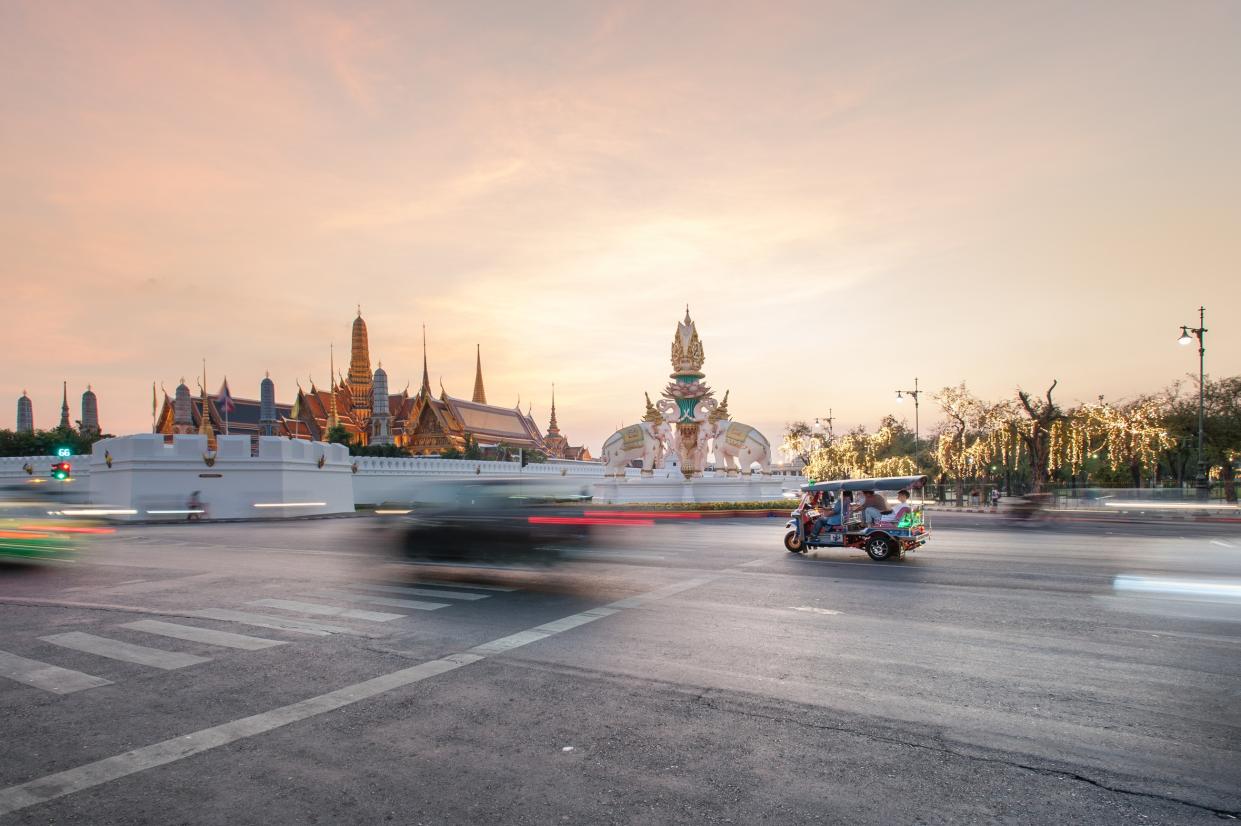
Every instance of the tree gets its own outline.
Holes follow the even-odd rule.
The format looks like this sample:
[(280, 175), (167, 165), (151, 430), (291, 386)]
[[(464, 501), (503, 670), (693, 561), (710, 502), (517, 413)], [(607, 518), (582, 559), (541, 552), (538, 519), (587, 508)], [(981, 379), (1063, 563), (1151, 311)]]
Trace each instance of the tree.
[(467, 434), (465, 440), (465, 445), (463, 455), (464, 458), (470, 460), (479, 460), (483, 458), (483, 452), (471, 434)]
[(983, 419), (985, 407), (982, 402), (969, 391), (963, 382), (955, 387), (944, 387), (933, 396), (946, 417), (940, 426), (936, 441), (936, 460), (943, 475), (950, 477), (955, 481), (957, 505), (963, 504), (964, 488), (964, 479), (972, 473), (973, 467), (980, 454), (977, 444), (979, 438), (977, 433), (979, 422)]
[(1017, 398), (1027, 418), (1020, 423), (1017, 432), (1029, 455), (1032, 480), (1032, 493), (1039, 493), (1048, 480), (1053, 458), (1053, 439), (1061, 437), (1062, 425), (1068, 419), (1059, 406), (1054, 403), (1052, 394), (1059, 381), (1053, 380), (1043, 399), (1036, 398), (1026, 391), (1018, 389)]
[(450, 446), (440, 452), (439, 457), (449, 459), (459, 459), (463, 458), (462, 452), (454, 446)]
[(328, 429), (326, 435), (326, 441), (329, 443), (351, 445), (353, 441), (352, 437), (347, 429), (341, 424), (338, 423)]
[[(1204, 423), (1203, 460), (1206, 464), (1209, 477), (1224, 481), (1224, 493), (1227, 501), (1237, 501), (1235, 463), (1241, 455), (1241, 375), (1215, 380), (1208, 378), (1204, 386)], [(1197, 428), (1198, 396), (1194, 377), (1194, 392), (1186, 394), (1177, 393), (1169, 412), (1171, 430), (1180, 435), (1185, 469), (1180, 478), (1185, 481), (1194, 471), (1197, 458)]]
[(817, 449), (823, 446), (823, 437), (815, 434), (811, 426), (805, 421), (795, 421), (787, 424), (782, 445), (782, 449), (786, 457), (799, 460), (803, 466), (808, 465), (812, 454)]
[(31, 432), (21, 433), (11, 430), (0, 429), (0, 456), (31, 456), (54, 455), (58, 448), (69, 448), (74, 455), (85, 455), (91, 453), (92, 445), (101, 439), (113, 438), (112, 434), (84, 434), (76, 430), (60, 427), (49, 430), (36, 430)]
[(1165, 423), (1166, 411), (1158, 397), (1144, 396), (1116, 407), (1102, 402), (1083, 405), (1074, 412), (1071, 418), (1078, 425), (1076, 429), (1081, 446), (1080, 462), (1104, 452), (1111, 470), (1127, 469), (1134, 487), (1140, 487), (1146, 468), (1157, 468), (1161, 454), (1176, 444)]

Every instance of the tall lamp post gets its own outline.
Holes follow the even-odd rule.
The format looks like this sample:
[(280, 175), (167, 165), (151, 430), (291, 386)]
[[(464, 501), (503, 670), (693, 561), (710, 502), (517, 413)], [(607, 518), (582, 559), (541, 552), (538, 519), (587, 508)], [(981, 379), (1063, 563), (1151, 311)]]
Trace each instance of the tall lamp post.
[(921, 468), (920, 459), (920, 431), (919, 410), (920, 396), (922, 392), (918, 388), (918, 378), (915, 376), (914, 389), (910, 390), (896, 390), (896, 401), (902, 404), (906, 395), (913, 398), (915, 406), (915, 459), (916, 469), (920, 472)]
[(1191, 328), (1186, 325), (1181, 326), (1182, 333), (1177, 342), (1182, 346), (1187, 346), (1196, 338), (1199, 345), (1198, 350), (1200, 365), (1198, 430), (1197, 449), (1197, 466), (1196, 487), (1202, 492), (1209, 490), (1203, 453), (1204, 427), (1204, 395), (1205, 391), (1204, 358), (1205, 353), (1204, 336), (1207, 331), (1204, 322), (1205, 307), (1200, 306), (1200, 322), (1198, 328)]

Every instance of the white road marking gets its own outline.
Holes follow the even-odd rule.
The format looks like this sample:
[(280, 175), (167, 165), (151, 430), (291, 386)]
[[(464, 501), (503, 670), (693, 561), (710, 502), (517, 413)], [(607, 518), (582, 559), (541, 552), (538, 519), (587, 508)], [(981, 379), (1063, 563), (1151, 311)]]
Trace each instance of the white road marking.
[(81, 632), (69, 632), (39, 638), (43, 641), (64, 647), (112, 659), (168, 670), (175, 669), (210, 661), (208, 658), (138, 645)]
[(436, 610), (450, 606), (450, 603), (440, 603), (363, 594), (359, 594), (343, 591), (324, 590), (317, 593), (322, 596), (345, 598), (363, 602), (394, 607), (400, 607), (418, 610)]
[(259, 627), (298, 632), (320, 636), (326, 636), (333, 633), (348, 634), (358, 634), (358, 632), (346, 627), (281, 617), (226, 609), (213, 608), (187, 612), (187, 616), (234, 622)]
[(791, 607), (791, 610), (827, 615), (838, 615), (842, 613), (841, 611), (826, 609), (810, 606), (801, 606), (799, 607)]
[(119, 626), (154, 634), (212, 645), (245, 650), (259, 650), (285, 644), (282, 641), (256, 637), (211, 629), (153, 620), (140, 620)]
[(368, 621), (386, 622), (403, 618), (407, 615), (379, 612), (372, 612), (327, 605), (280, 599), (261, 599), (247, 604), (283, 609), (304, 613), (328, 616), (337, 616)]
[(111, 681), (76, 671), (25, 658), (8, 652), (0, 651), (0, 676), (57, 694), (66, 694), (87, 689), (111, 684)]
[(1209, 541), (1215, 545), (1223, 547), (1230, 548), (1234, 547), (1232, 544), (1225, 541), (1213, 539)]
[(486, 658), (490, 654), (509, 650), (616, 613), (622, 608), (639, 606), (708, 583), (722, 575), (717, 574), (670, 585), (648, 593), (576, 614), (448, 656), (377, 677), (269, 711), (197, 731), (0, 790), (0, 816), (116, 780), (141, 771), (167, 764), (246, 738), (251, 737), (455, 670)]

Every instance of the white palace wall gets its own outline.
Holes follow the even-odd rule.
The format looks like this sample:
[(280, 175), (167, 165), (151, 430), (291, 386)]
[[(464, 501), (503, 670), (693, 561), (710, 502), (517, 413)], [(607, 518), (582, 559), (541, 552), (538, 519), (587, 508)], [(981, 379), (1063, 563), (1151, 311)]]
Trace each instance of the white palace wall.
[(589, 494), (591, 483), (602, 479), (604, 469), (602, 463), (559, 460), (529, 464), (523, 468), (520, 463), (427, 457), (391, 458), (369, 457), (354, 457), (357, 469), (354, 479), (354, 501), (360, 505), (407, 502), (414, 498), (416, 488), (434, 480), (461, 480), (481, 477), (488, 478), (531, 479), (542, 480), (542, 488), (567, 495)]
[[(531, 464), (432, 457), (350, 457), (345, 446), (276, 437), (260, 437), (258, 456), (251, 456), (250, 436), (218, 436), (218, 450), (210, 466), (206, 464), (206, 437), (178, 434), (169, 445), (161, 434), (142, 434), (104, 440), (95, 444), (93, 455), (69, 457), (73, 467), (72, 498), (102, 509), (132, 511), (114, 516), (132, 520), (183, 520), (191, 494), (197, 490), (210, 518), (264, 518), (351, 513), (355, 505), (368, 506), (416, 501), (420, 487), (438, 482), (476, 479), (525, 479), (538, 481), (540, 491), (567, 496), (592, 495), (597, 503), (726, 501), (780, 499), (783, 482), (800, 482), (801, 478), (767, 477), (738, 478), (708, 473), (691, 483), (674, 474), (641, 479), (638, 469), (628, 468), (624, 479), (605, 479), (602, 463), (559, 460)], [(48, 478), (54, 457), (0, 457), (0, 485)]]
[(302, 516), (353, 512), (352, 464), (346, 446), (272, 437), (259, 438), (258, 455), (252, 457), (250, 436), (218, 436), (215, 457), (207, 455), (207, 438), (199, 435), (177, 435), (169, 445), (161, 434), (142, 434), (102, 440), (94, 444), (89, 463), (90, 501), (96, 508), (132, 512), (112, 514), (118, 518), (136, 520), (185, 519), (188, 503), (196, 490), (209, 518), (245, 518)]

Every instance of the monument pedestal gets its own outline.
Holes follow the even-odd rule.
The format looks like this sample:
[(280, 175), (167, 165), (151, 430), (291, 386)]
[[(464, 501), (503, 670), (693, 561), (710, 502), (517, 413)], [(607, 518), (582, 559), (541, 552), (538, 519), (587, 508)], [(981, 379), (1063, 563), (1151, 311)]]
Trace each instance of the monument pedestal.
[(783, 496), (783, 486), (779, 477), (753, 475), (749, 477), (707, 476), (686, 480), (679, 472), (675, 478), (644, 477), (632, 478), (608, 478), (593, 485), (593, 502), (601, 504), (734, 502), (781, 500)]

